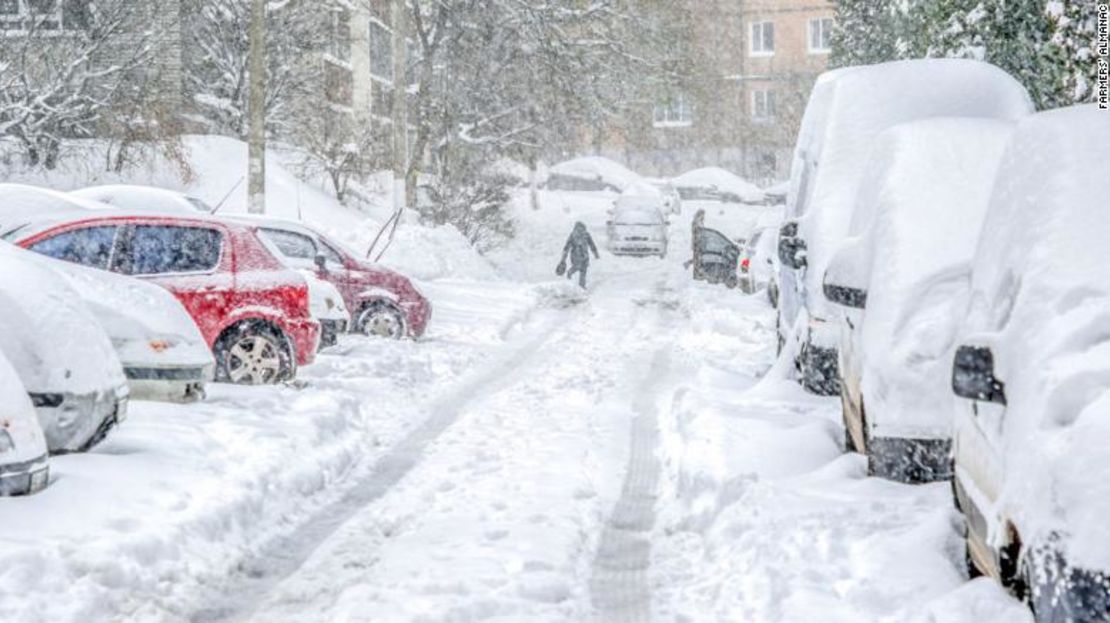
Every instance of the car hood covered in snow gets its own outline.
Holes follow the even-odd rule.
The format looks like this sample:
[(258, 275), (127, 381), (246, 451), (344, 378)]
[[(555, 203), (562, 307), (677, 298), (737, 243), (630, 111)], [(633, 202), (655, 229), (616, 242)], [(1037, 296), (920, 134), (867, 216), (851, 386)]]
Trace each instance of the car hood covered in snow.
[(821, 294), (822, 282), (829, 258), (846, 235), (861, 183), (869, 173), (866, 165), (872, 146), (880, 133), (898, 124), (931, 117), (950, 116), (1016, 120), (1032, 112), (1032, 103), (1024, 88), (1001, 69), (984, 62), (952, 59), (928, 59), (894, 62), (839, 71), (819, 91), (812, 114), (807, 108), (795, 161), (812, 161), (807, 180), (792, 180), (792, 189), (805, 196), (790, 199), (794, 204), (787, 211), (800, 215), (799, 234), (808, 244), (804, 291), (810, 293), (806, 303), (811, 316), (827, 319), (829, 311)]
[(1004, 383), (1007, 403), (999, 433), (1005, 477), (999, 501), (1016, 517), (1025, 543), (1040, 543), (1056, 534), (1071, 564), (1110, 572), (1110, 455), (1106, 450), (1110, 434), (1110, 244), (1110, 212), (1107, 208), (1105, 155), (1110, 139), (1110, 117), (1093, 105), (1041, 113), (1020, 123), (1000, 167), (976, 257), (968, 316), (960, 343), (990, 346), (994, 350), (997, 377)]
[(39, 256), (33, 256), (35, 261), (62, 275), (80, 295), (109, 337), (124, 367), (189, 367), (214, 365), (212, 355), (193, 319), (173, 295), (159, 286), (136, 279)]
[(967, 279), (998, 165), (1015, 124), (987, 119), (937, 118), (900, 125), (881, 135), (866, 169), (871, 172), (860, 193), (846, 244), (862, 244), (864, 270), (869, 276), (867, 305), (857, 326), (861, 332), (862, 384), (869, 425), (876, 436), (949, 437), (953, 397), (950, 391), (952, 341), (966, 302)]

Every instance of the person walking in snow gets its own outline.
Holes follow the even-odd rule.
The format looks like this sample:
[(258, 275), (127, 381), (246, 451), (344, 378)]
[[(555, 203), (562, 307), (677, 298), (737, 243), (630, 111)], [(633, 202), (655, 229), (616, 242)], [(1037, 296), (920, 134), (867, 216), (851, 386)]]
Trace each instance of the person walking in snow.
[[(572, 232), (568, 238), (563, 251), (562, 258), (557, 268), (557, 274), (562, 275), (565, 271), (568, 279), (572, 278), (576, 272), (579, 276), (579, 284), (582, 288), (586, 288), (586, 281), (589, 264), (589, 252), (593, 253), (595, 259), (600, 259), (598, 251), (591, 236), (582, 222), (576, 222)], [(566, 272), (566, 261), (569, 254), (571, 262), (570, 270)]]

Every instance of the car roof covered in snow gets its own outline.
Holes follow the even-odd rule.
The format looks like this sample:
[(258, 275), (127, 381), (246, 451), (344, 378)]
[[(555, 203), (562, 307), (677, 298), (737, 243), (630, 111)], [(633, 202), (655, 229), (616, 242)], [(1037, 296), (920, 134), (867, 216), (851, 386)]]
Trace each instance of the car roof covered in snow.
[(134, 185), (103, 185), (72, 191), (70, 195), (123, 209), (150, 210), (162, 212), (181, 212), (191, 214), (212, 212), (212, 208), (197, 199), (180, 192), (155, 187)]
[(799, 232), (807, 244), (806, 291), (819, 292), (827, 263), (839, 242), (846, 236), (861, 184), (868, 174), (866, 166), (871, 149), (878, 135), (895, 125), (921, 119), (946, 116), (987, 118), (1013, 121), (1028, 115), (1034, 109), (1028, 93), (1015, 79), (999, 68), (984, 62), (960, 59), (919, 59), (859, 67), (836, 74), (821, 90), (819, 108), (812, 116), (808, 110), (803, 125), (810, 123), (798, 140), (805, 140), (803, 158), (815, 161), (804, 202), (806, 212), (800, 221)]
[(610, 159), (598, 156), (586, 156), (565, 161), (552, 166), (549, 171), (550, 176), (558, 175), (591, 180), (600, 180), (622, 191), (637, 182), (642, 180), (641, 176), (621, 164)]
[(622, 197), (644, 197), (661, 198), (664, 190), (658, 185), (654, 184), (647, 180), (637, 180), (622, 191)]
[(51, 189), (29, 185), (4, 183), (0, 185), (0, 235), (19, 226), (39, 219), (91, 210), (103, 209), (105, 206), (96, 202)]
[(678, 188), (701, 188), (708, 189), (713, 188), (721, 192), (727, 192), (735, 195), (746, 201), (756, 202), (762, 200), (765, 193), (756, 186), (736, 175), (720, 167), (704, 167), (687, 172), (672, 179), (672, 183)]
[(988, 344), (995, 352), (996, 376), (1004, 383), (1007, 400), (1002, 448), (1006, 479), (1001, 495), (1017, 515), (1024, 540), (1058, 536), (1068, 564), (1110, 572), (1110, 535), (1105, 518), (1110, 512), (1110, 457), (1105, 450), (1110, 434), (1110, 342), (1106, 339), (1110, 318), (1110, 220), (1107, 200), (1105, 156), (1110, 140), (1110, 115), (1090, 105), (1039, 113), (1024, 120), (1018, 126), (1000, 166), (976, 257), (964, 342)]

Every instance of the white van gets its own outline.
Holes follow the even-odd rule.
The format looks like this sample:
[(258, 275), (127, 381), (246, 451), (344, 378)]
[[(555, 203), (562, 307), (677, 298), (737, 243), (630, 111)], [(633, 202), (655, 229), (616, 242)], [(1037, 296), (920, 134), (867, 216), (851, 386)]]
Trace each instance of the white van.
[(862, 181), (874, 173), (866, 167), (870, 151), (879, 133), (904, 122), (940, 116), (978, 117), (1013, 121), (1029, 114), (1034, 109), (1026, 90), (1004, 71), (984, 62), (956, 59), (923, 59), (836, 70), (819, 79), (806, 110), (793, 161), (791, 187), (778, 249), (783, 270), (780, 279), (779, 333), (784, 337), (793, 333), (793, 352), (785, 353), (797, 362), (804, 388), (820, 394), (838, 394), (836, 344), (839, 338), (835, 325), (829, 322), (832, 311), (822, 292), (822, 281), (829, 260), (845, 237)]
[(927, 482), (949, 478), (953, 396), (948, 390), (954, 334), (966, 303), (972, 261), (998, 165), (1014, 126), (1013, 122), (963, 118), (935, 118), (896, 126), (879, 137), (867, 167), (872, 174), (862, 187), (847, 238), (829, 264), (824, 283), (826, 299), (845, 307), (836, 321), (840, 331), (838, 368), (847, 448), (867, 455), (870, 474), (904, 482)]
[(1110, 331), (1110, 207), (1105, 160), (1110, 139), (1110, 115), (1092, 105), (1040, 113), (1020, 122), (1000, 166), (974, 262), (966, 319), (958, 330), (951, 385), (958, 397), (954, 433), (956, 500), (967, 521), (967, 552), (974, 569), (992, 575), (1018, 595), (1029, 595), (1038, 621), (1110, 621)]

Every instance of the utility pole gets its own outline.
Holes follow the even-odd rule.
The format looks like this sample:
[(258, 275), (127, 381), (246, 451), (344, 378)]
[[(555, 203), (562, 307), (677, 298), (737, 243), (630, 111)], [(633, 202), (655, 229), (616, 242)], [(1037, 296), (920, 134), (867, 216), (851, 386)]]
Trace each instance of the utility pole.
[(407, 79), (406, 75), (407, 59), (407, 8), (405, 0), (391, 0), (391, 11), (393, 76), (392, 111), (392, 135), (393, 203), (397, 221), (407, 203), (406, 190), (406, 179), (408, 163), (407, 116)]
[(248, 212), (255, 214), (264, 214), (266, 210), (265, 187), (266, 118), (265, 110), (266, 61), (265, 56), (266, 0), (252, 0), (249, 40), (249, 71), (250, 75), (249, 92), (249, 115)]

